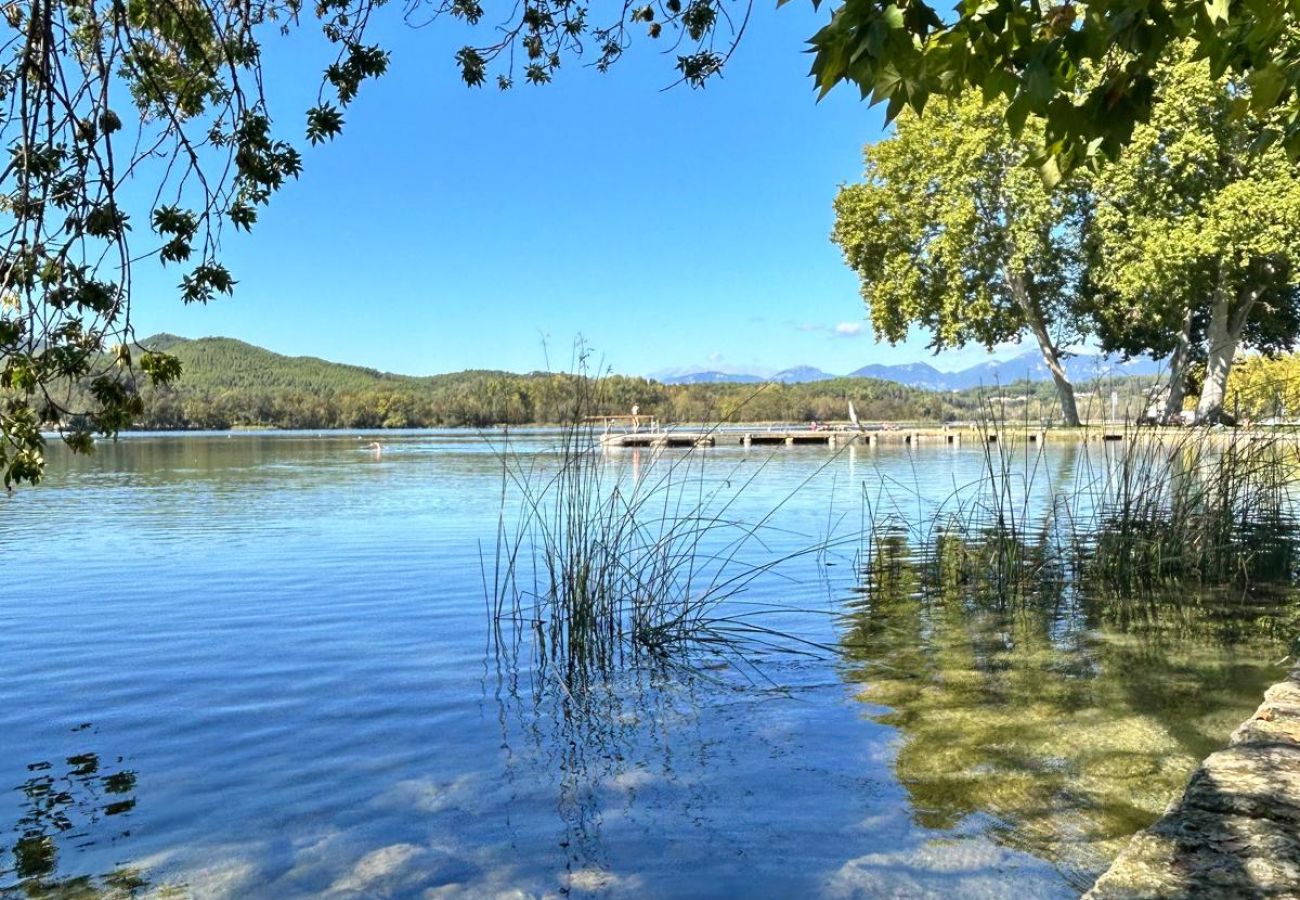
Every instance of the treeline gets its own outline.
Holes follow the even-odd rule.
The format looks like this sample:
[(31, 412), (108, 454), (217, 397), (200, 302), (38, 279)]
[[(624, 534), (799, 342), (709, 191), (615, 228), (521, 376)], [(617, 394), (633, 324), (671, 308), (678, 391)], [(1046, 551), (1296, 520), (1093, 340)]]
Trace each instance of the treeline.
[(429, 379), (419, 384), (392, 384), (367, 389), (222, 387), (179, 386), (156, 389), (143, 387), (144, 413), (136, 425), (151, 429), (222, 429), (234, 427), (268, 427), (304, 429), (519, 425), (571, 421), (580, 395), (593, 397), (581, 408), (584, 415), (627, 415), (635, 405), (643, 417), (667, 422), (768, 421), (821, 421), (846, 419), (849, 400), (863, 419), (936, 421), (958, 418), (964, 405), (923, 390), (881, 381), (849, 379), (798, 385), (665, 385), (651, 380), (614, 375), (602, 377), (590, 390), (580, 389), (570, 375), (469, 372)]
[[(180, 358), (184, 374), (174, 386), (139, 386), (144, 409), (135, 426), (150, 429), (225, 429), (235, 427), (309, 429), (519, 425), (571, 421), (581, 395), (584, 414), (627, 415), (635, 404), (642, 415), (666, 422), (778, 421), (785, 422), (841, 421), (847, 418), (850, 401), (861, 420), (938, 422), (984, 418), (991, 414), (1042, 421), (1059, 418), (1050, 384), (1024, 382), (999, 389), (941, 393), (876, 379), (847, 378), (801, 384), (730, 384), (667, 385), (648, 379), (616, 375), (601, 376), (582, 390), (575, 375), (547, 373), (516, 374), (498, 371), (471, 371), (428, 377), (401, 376), (309, 358), (289, 358), (225, 337), (190, 340), (164, 335), (143, 342)], [(1142, 379), (1119, 379), (1114, 383), (1123, 396), (1119, 412), (1141, 408)], [(1110, 387), (1094, 391), (1099, 400), (1090, 406), (1095, 417), (1110, 414)]]

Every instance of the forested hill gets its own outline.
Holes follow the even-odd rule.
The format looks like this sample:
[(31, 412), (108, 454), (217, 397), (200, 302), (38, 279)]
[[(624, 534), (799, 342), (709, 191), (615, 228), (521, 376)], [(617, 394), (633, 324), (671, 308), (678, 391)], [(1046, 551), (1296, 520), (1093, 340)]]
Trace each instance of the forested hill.
[[(177, 386), (159, 389), (142, 387), (145, 411), (137, 426), (163, 429), (248, 427), (345, 428), (464, 426), (562, 422), (572, 415), (577, 388), (575, 376), (544, 373), (521, 374), (481, 370), (422, 377), (400, 375), (308, 357), (288, 357), (233, 339), (216, 337), (193, 340), (161, 333), (140, 343), (180, 358), (184, 372)], [(949, 395), (872, 378), (839, 378), (803, 384), (714, 384), (668, 385), (642, 378), (612, 375), (599, 379), (595, 412), (625, 415), (635, 403), (643, 414), (668, 422), (844, 420), (850, 401), (864, 420), (939, 421), (977, 417), (987, 395), (972, 391)], [(1050, 417), (1054, 406), (1049, 385), (1021, 385), (1008, 389), (1011, 416)], [(1124, 393), (1137, 391), (1135, 382)]]
[[(182, 361), (185, 385), (194, 389), (230, 388), (281, 389), (316, 391), (354, 391), (406, 386), (415, 389), (451, 376), (415, 377), (383, 372), (374, 369), (328, 361), (314, 357), (290, 357), (231, 338), (217, 337), (190, 339), (164, 333), (148, 338), (141, 342), (147, 348), (171, 353)], [(483, 375), (503, 375), (507, 373), (482, 371), (462, 374)]]

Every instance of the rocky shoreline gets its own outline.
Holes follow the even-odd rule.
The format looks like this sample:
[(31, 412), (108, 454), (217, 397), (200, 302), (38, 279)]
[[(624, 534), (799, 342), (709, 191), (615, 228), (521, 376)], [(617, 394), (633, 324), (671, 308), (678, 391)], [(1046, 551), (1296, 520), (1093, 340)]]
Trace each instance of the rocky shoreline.
[(1135, 900), (1139, 898), (1300, 898), (1300, 669), (1297, 665), (1285, 680), (1271, 687), (1254, 715), (1233, 732), (1227, 748), (1208, 757), (1193, 775), (1183, 796), (1153, 825), (1137, 834), (1085, 896), (1085, 900)]

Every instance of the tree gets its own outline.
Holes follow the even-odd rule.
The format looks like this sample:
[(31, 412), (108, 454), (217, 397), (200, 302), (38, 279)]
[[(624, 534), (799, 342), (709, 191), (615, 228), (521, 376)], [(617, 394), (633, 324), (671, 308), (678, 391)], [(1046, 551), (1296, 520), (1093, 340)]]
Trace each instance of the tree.
[(1229, 372), (1238, 347), (1244, 343), (1271, 353), (1291, 346), (1300, 332), (1300, 253), (1293, 240), (1300, 223), (1300, 182), (1296, 167), (1280, 148), (1264, 140), (1270, 118), (1240, 79), (1214, 78), (1207, 62), (1195, 59), (1191, 47), (1182, 47), (1158, 72), (1158, 87), (1151, 122), (1135, 129), (1130, 148), (1092, 180), (1094, 212), (1088, 217), (1089, 305), (1103, 349), (1127, 353), (1172, 354), (1166, 415), (1179, 412), (1190, 367), (1199, 362), (1206, 368), (1197, 413), (1198, 421), (1215, 422), (1222, 416)]
[(1188, 41), (1198, 59), (1206, 59), (1215, 78), (1232, 72), (1248, 84), (1259, 108), (1279, 112), (1267, 139), (1279, 140), (1293, 160), (1300, 154), (1300, 47), (1296, 44), (1297, 10), (1285, 0), (1169, 0), (1156, 4), (1130, 0), (1095, 0), (1089, 3), (1000, 0), (961, 3), (943, 15), (921, 0), (846, 0), (811, 42), (815, 53), (812, 71), (823, 93), (844, 82), (856, 85), (873, 103), (886, 102), (889, 121), (907, 107), (920, 114), (931, 97), (957, 98), (972, 89), (1006, 104), (1006, 122), (1013, 136), (1022, 137), (1029, 121), (1037, 120), (1036, 158), (1049, 185), (1079, 165), (1097, 166), (1102, 160), (1115, 158), (1131, 137), (1134, 127), (1150, 116), (1158, 66), (1178, 43)]
[(1228, 404), (1232, 410), (1252, 419), (1274, 418), (1293, 421), (1300, 415), (1300, 358), (1293, 354), (1286, 354), (1273, 357), (1250, 354), (1233, 367), (1229, 381)]
[[(40, 479), (43, 463), (42, 422), (58, 422), (73, 450), (89, 449), (92, 432), (111, 433), (131, 423), (141, 408), (137, 378), (159, 385), (176, 380), (180, 367), (168, 354), (131, 347), (130, 310), (132, 270), (143, 258), (179, 268), (179, 299), (198, 304), (231, 292), (236, 281), (216, 257), (223, 228), (248, 229), (257, 220), (258, 210), (302, 165), (297, 149), (273, 135), (263, 88), (259, 34), (298, 22), (299, 0), (234, 3), (192, 0), (32, 0), (5, 5), (0, 25), (0, 138), (6, 152), (0, 185), (0, 473), (5, 485)], [(307, 139), (318, 142), (338, 132), (345, 107), (364, 80), (384, 72), (388, 55), (362, 38), (377, 0), (322, 0), (314, 11), (338, 53), (325, 72), (320, 103), (307, 113)], [(72, 409), (65, 400), (80, 384), (87, 384), (92, 402), (87, 409)]]
[(969, 92), (955, 100), (933, 102), (923, 119), (909, 110), (898, 118), (893, 135), (865, 149), (866, 170), (863, 182), (842, 187), (835, 201), (836, 221), (832, 237), (859, 278), (876, 335), (892, 342), (903, 340), (914, 325), (928, 330), (934, 351), (976, 342), (990, 348), (1031, 333), (1055, 381), (1065, 424), (1079, 425), (1073, 389), (1063, 364), (1064, 348), (1079, 340), (1082, 321), (1076, 309), (1082, 205), (1074, 189), (1048, 191), (1024, 164), (1032, 135), (1019, 142), (1006, 135), (998, 108), (985, 105), (980, 95)]

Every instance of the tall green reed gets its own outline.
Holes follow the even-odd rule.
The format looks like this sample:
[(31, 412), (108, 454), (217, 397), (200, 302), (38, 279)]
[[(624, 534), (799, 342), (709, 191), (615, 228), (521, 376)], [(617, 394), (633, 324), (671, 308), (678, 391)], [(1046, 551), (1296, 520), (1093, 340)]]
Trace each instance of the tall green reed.
[[(698, 650), (732, 656), (756, 649), (819, 653), (820, 645), (763, 624), (766, 616), (790, 611), (777, 604), (737, 601), (755, 580), (799, 558), (821, 554), (834, 544), (855, 542), (857, 538), (813, 538), (795, 548), (773, 549), (774, 517), (794, 493), (779, 499), (756, 519), (741, 518), (735, 508), (766, 466), (750, 457), (737, 462), (714, 457), (704, 442), (689, 448), (608, 449), (602, 439), (603, 379), (587, 376), (581, 355), (569, 413), (552, 446), (537, 454), (520, 451), (507, 440), (494, 446), (502, 466), (498, 531), (491, 567), (485, 565), (485, 583), (498, 644), (517, 652), (528, 636), (540, 667), (560, 666), (567, 684), (579, 683), (628, 663), (680, 658)], [(720, 425), (693, 430), (707, 439), (716, 436)], [(813, 479), (829, 461), (814, 467), (802, 484)]]
[(923, 590), (967, 589), (971, 596), (997, 602), (1059, 596), (1062, 590), (1140, 591), (1177, 581), (1217, 584), (1291, 583), (1300, 571), (1299, 507), (1300, 453), (1290, 438), (1257, 433), (1126, 425), (1109, 430), (1110, 440), (1082, 440), (1066, 432), (1049, 437), (1065, 445), (1049, 457), (1039, 432), (1021, 428), (1019, 440), (1008, 440), (1007, 421), (991, 416), (976, 431), (983, 463), (978, 475), (921, 514), (900, 517), (896, 511), (907, 507), (895, 496), (865, 496), (864, 565), (869, 573), (900, 553), (900, 540), (921, 569)]

